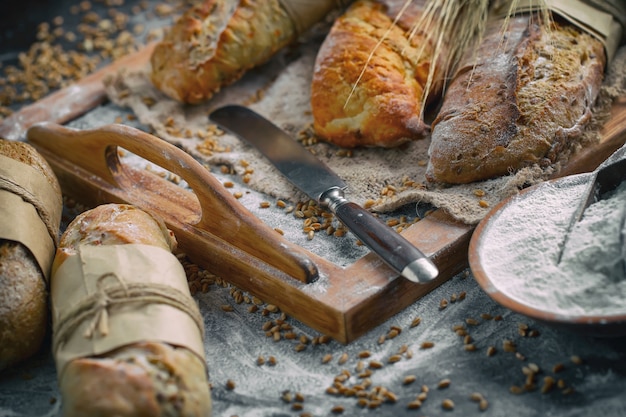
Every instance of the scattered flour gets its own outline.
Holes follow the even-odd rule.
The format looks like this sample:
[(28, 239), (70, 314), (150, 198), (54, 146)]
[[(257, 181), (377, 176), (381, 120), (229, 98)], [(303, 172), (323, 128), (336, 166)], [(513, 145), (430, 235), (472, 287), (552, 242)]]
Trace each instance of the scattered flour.
[(535, 190), (516, 197), (513, 204), (508, 204), (496, 215), (484, 230), (480, 251), (481, 265), (497, 291), (519, 302), (547, 312), (565, 316), (609, 316), (626, 314), (626, 256), (624, 219), (626, 215), (626, 180), (616, 189), (588, 207), (580, 221), (574, 225), (564, 246), (561, 261), (557, 263), (559, 253), (564, 242), (568, 224), (574, 212), (590, 178), (588, 173), (554, 182), (541, 183)]

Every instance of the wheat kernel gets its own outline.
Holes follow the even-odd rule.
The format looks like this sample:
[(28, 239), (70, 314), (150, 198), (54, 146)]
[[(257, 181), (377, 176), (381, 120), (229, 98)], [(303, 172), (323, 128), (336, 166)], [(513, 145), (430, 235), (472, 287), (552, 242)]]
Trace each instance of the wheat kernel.
[(450, 399), (444, 399), (442, 402), (442, 408), (446, 410), (453, 410), (455, 406), (454, 402)]
[(470, 398), (471, 401), (478, 402), (482, 400), (484, 398), (482, 394), (478, 392), (473, 392), (475, 393), (471, 393), (469, 398)]
[(416, 381), (416, 376), (414, 375), (407, 375), (403, 380), (403, 384), (406, 385), (410, 384)]
[(413, 410), (418, 409), (422, 406), (422, 402), (418, 400), (413, 400), (407, 404), (407, 408)]
[(285, 403), (289, 403), (291, 402), (293, 398), (292, 393), (288, 390), (287, 390), (282, 393), (281, 398)]
[(373, 360), (369, 362), (369, 368), (374, 369), (379, 369), (383, 367), (384, 366), (382, 362), (375, 360)]
[(396, 354), (389, 357), (388, 362), (389, 363), (395, 363), (400, 361), (401, 360), (401, 356)]
[(483, 399), (480, 400), (479, 405), (479, 409), (480, 411), (484, 411), (488, 409), (489, 404), (487, 400), (483, 398)]
[(442, 379), (438, 384), (438, 388), (440, 389), (447, 388), (449, 387), (451, 383), (450, 379)]

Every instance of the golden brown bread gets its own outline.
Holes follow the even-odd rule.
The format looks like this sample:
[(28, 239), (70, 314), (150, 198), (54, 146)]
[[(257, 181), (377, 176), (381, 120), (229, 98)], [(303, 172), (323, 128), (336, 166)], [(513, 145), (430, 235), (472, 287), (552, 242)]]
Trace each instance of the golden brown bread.
[[(0, 370), (18, 363), (36, 353), (40, 348), (49, 327), (48, 290), (44, 272), (31, 251), (21, 242), (3, 238), (0, 234)], [(39, 236), (35, 235), (34, 239), (49, 239), (53, 241), (58, 236), (60, 215), (62, 208), (62, 200), (60, 187), (52, 170), (43, 157), (28, 143), (0, 139), (0, 155), (22, 163), (27, 167), (33, 168), (43, 179), (43, 183), (49, 185), (51, 194), (58, 197), (53, 205), (39, 211), (32, 209), (35, 213), (35, 222), (38, 218), (43, 225)], [(0, 222), (19, 224), (19, 219), (3, 217)], [(54, 247), (51, 243), (49, 252), (44, 254), (50, 263), (54, 254)], [(0, 193), (10, 193), (1, 187)], [(25, 233), (39, 233), (34, 229)]]
[(491, 22), (475, 55), (470, 53), (447, 90), (440, 112), (433, 123), (427, 177), (431, 181), (443, 183), (467, 183), (504, 175), (533, 164), (545, 166), (565, 160), (572, 149), (580, 142), (585, 126), (590, 122), (591, 108), (602, 82), (605, 65), (605, 53), (601, 42), (567, 23), (556, 23), (547, 30), (538, 15), (513, 16), (506, 31), (506, 38), (502, 39), (503, 20), (495, 20)]
[(250, 0), (243, 2), (228, 0), (202, 0), (185, 12), (170, 29), (162, 41), (157, 44), (151, 58), (152, 69), (151, 78), (155, 86), (168, 96), (185, 103), (198, 103), (209, 99), (224, 86), (233, 83), (242, 77), (246, 71), (265, 62), (280, 49), (294, 40), (296, 36), (296, 29), (291, 19), (278, 0)]
[(211, 416), (209, 387), (205, 376), (204, 365), (198, 357), (187, 350), (162, 343), (145, 342), (130, 345), (109, 353), (105, 356), (79, 359), (70, 362), (65, 370), (61, 385), (63, 395), (63, 408), (65, 416), (115, 417), (196, 416)]
[[(82, 356), (70, 360), (59, 375), (60, 388), (63, 399), (63, 416), (135, 416), (209, 416), (211, 412), (211, 399), (205, 364), (198, 354), (185, 347), (159, 341), (155, 334), (155, 339), (128, 343), (104, 353)], [(131, 205), (121, 204), (105, 204), (83, 213), (75, 218), (62, 236), (54, 266), (52, 292), (54, 319), (58, 319), (60, 308), (55, 309), (55, 281), (65, 279), (63, 265), (79, 253), (84, 257), (84, 246), (100, 248), (117, 245), (123, 246), (136, 244), (153, 246), (169, 252), (176, 246), (175, 238), (160, 219)], [(182, 276), (169, 276), (169, 280), (186, 280), (183, 272)], [(110, 324), (114, 313), (112, 309), (108, 314)], [(117, 335), (105, 333), (105, 337)], [(56, 322), (54, 329), (60, 330)]]
[[(445, 70), (440, 62), (432, 64), (433, 48), (422, 31), (410, 36), (410, 32), (422, 14), (425, 1), (413, 1), (394, 25), (394, 19), (404, 1), (393, 0), (383, 1), (362, 0), (356, 2), (341, 16), (335, 22), (318, 53), (311, 87), (311, 103), (315, 131), (322, 139), (343, 147), (372, 146), (393, 147), (414, 139), (422, 138), (430, 132), (423, 120), (424, 91), (431, 65), (441, 66), (437, 73)], [(431, 90), (429, 97), (437, 97), (439, 85)]]

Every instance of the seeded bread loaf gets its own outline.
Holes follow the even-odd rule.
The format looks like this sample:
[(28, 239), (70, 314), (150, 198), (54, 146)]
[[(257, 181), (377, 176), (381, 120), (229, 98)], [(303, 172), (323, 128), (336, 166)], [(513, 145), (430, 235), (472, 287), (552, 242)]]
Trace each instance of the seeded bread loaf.
[[(16, 184), (13, 178), (5, 178), (0, 172), (0, 187), (2, 214), (0, 221), (0, 371), (35, 354), (40, 348), (49, 326), (48, 291), (46, 280), (46, 275), (52, 261), (59, 230), (62, 207), (62, 200), (60, 186), (51, 168), (39, 153), (27, 143), (0, 139), (0, 157), (5, 159), (1, 170), (7, 169), (7, 174), (30, 171), (33, 177), (39, 177), (42, 187), (47, 187), (53, 202), (45, 207), (38, 203), (38, 190), (28, 189), (28, 184)], [(32, 235), (32, 239), (51, 242), (40, 252), (41, 264), (35, 257), (32, 251), (23, 242), (15, 240), (12, 235), (8, 240), (3, 232), (8, 227), (15, 227), (18, 234)], [(26, 205), (22, 208), (7, 212), (14, 203), (8, 200), (14, 198)], [(32, 219), (32, 224), (23, 224)], [(33, 215), (25, 220), (27, 214)], [(23, 226), (29, 230), (20, 230)], [(10, 161), (14, 166), (7, 166)]]
[(455, 184), (472, 182), (509, 174), (523, 167), (535, 164), (545, 166), (564, 161), (581, 140), (585, 126), (590, 122), (591, 108), (601, 87), (606, 61), (603, 46), (599, 40), (567, 23), (555, 21), (550, 27), (543, 25), (538, 15), (526, 14), (512, 17), (503, 38), (503, 20), (495, 20), (490, 23), (478, 49), (469, 53), (447, 90), (440, 112), (433, 123), (427, 179), (434, 182)]
[[(425, 137), (430, 130), (422, 118), (424, 103), (424, 91), (431, 65), (444, 66), (432, 62), (433, 49), (422, 32), (411, 34), (411, 30), (422, 14), (425, 0), (412, 1), (400, 15), (400, 8), (406, 2), (395, 0), (379, 1), (363, 0), (354, 3), (334, 23), (317, 55), (311, 87), (311, 104), (315, 131), (322, 139), (343, 147), (372, 146), (383, 147), (394, 147), (411, 140)], [(436, 97), (440, 86), (434, 86), (429, 97)], [(401, 19), (394, 21), (399, 14)]]
[[(211, 412), (211, 399), (205, 363), (198, 353), (182, 345), (160, 341), (156, 330), (137, 329), (154, 335), (154, 340), (141, 340), (125, 343), (109, 351), (67, 359), (67, 363), (60, 367), (63, 345), (58, 344), (62, 331), (61, 323), (71, 322), (71, 318), (63, 320), (63, 308), (54, 302), (64, 298), (55, 294), (59, 280), (69, 280), (66, 263), (79, 256), (85, 264), (92, 259), (85, 248), (96, 250), (107, 247), (139, 245), (160, 248), (165, 256), (176, 246), (175, 238), (160, 220), (133, 206), (122, 204), (107, 204), (80, 214), (68, 227), (61, 239), (53, 267), (52, 286), (52, 303), (54, 334), (53, 347), (57, 364), (64, 416), (114, 416), (118, 417), (163, 416), (209, 416)], [(123, 302), (126, 310), (145, 305), (145, 301), (134, 302), (133, 297), (143, 297), (151, 303), (155, 295), (147, 292), (151, 288), (133, 289), (132, 284), (141, 284), (148, 281), (148, 264), (133, 265), (140, 270), (145, 266), (146, 276), (134, 281), (122, 276), (116, 277), (122, 285), (118, 297), (128, 297), (122, 301), (111, 293), (104, 298), (110, 304), (103, 314), (108, 315), (109, 330), (100, 334), (100, 338), (121, 337), (116, 331), (114, 314), (119, 314), (112, 301)], [(163, 325), (182, 328), (183, 322), (174, 320)], [(190, 301), (189, 308), (198, 309), (190, 295), (182, 301)], [(180, 276), (166, 276), (163, 282), (181, 280)], [(99, 341), (94, 333), (87, 338), (95, 344)], [(85, 286), (93, 285), (85, 272)], [(150, 309), (148, 316), (157, 315), (156, 310)], [(82, 333), (81, 327), (71, 333)], [(167, 269), (156, 273), (169, 274)], [(183, 270), (182, 281), (187, 285)], [(138, 262), (131, 257), (127, 262)], [(166, 289), (166, 293), (176, 292)]]

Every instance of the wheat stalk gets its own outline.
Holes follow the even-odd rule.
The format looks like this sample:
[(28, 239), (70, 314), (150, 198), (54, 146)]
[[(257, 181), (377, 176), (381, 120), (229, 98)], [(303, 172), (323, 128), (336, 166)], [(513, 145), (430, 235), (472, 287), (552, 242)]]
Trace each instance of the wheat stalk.
[(427, 101), (435, 81), (437, 67), (436, 63), (441, 59), (443, 63), (443, 75), (444, 87), (466, 50), (478, 44), (483, 34), (489, 11), (490, 0), (429, 0), (422, 16), (414, 25), (409, 34), (410, 39), (418, 33), (426, 35), (426, 41), (434, 46), (429, 72), (422, 99), (423, 103)]
[[(447, 84), (464, 54), (472, 51), (481, 41), (492, 7), (508, 7), (508, 11), (505, 15), (502, 28), (502, 39), (507, 38), (504, 36), (510, 20), (510, 16), (515, 14), (521, 0), (428, 0), (425, 5), (424, 11), (420, 18), (412, 27), (407, 35), (409, 40), (418, 34), (424, 36), (425, 40), (420, 47), (418, 58), (424, 53), (427, 45), (433, 45), (433, 49), (428, 77), (423, 91), (422, 104), (427, 102), (434, 84), (440, 80), (435, 80), (438, 68), (436, 63), (442, 60), (443, 64), (443, 88)], [(378, 47), (384, 42), (388, 34), (414, 0), (406, 0), (388, 29), (372, 50), (344, 105), (347, 105), (358, 85)], [(533, 0), (529, 1), (533, 8), (540, 11), (542, 23), (549, 30), (551, 22), (551, 15), (545, 0), (536, 0), (536, 6)], [(421, 106), (423, 114), (425, 106)]]

